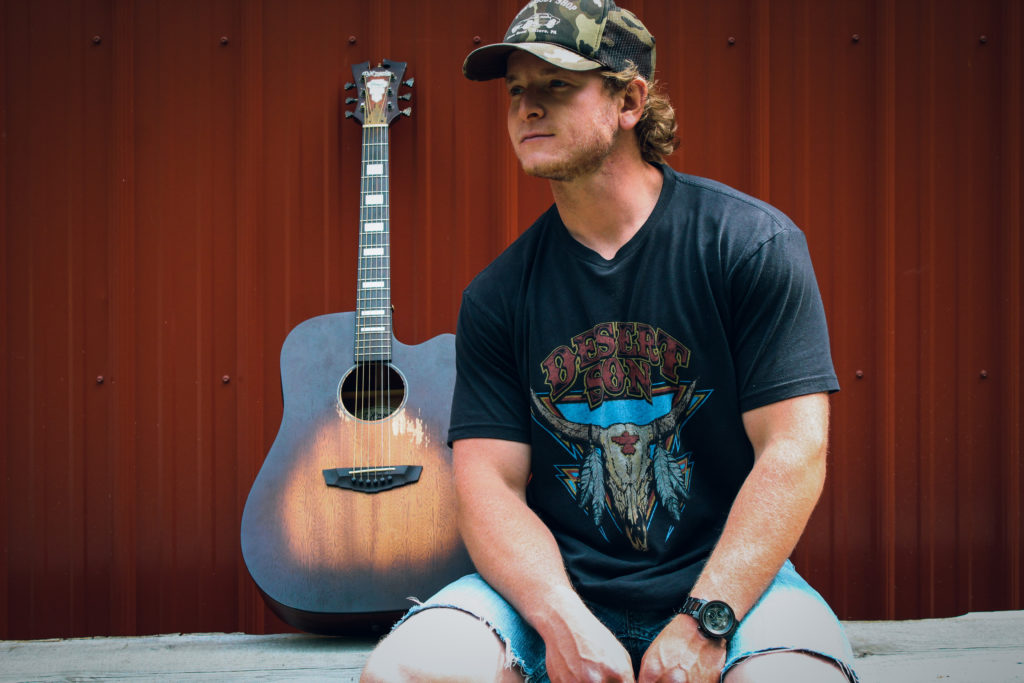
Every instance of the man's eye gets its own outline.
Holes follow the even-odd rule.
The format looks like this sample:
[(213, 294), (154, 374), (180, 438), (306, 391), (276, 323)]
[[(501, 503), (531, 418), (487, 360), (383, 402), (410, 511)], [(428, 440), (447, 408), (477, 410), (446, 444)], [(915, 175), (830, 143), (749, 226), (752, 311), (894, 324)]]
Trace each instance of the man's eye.
[(522, 94), (522, 88), (518, 86), (513, 86), (508, 89), (509, 96), (514, 96)]
[(564, 81), (555, 79), (550, 82), (550, 87), (555, 88), (565, 87), (569, 84)]

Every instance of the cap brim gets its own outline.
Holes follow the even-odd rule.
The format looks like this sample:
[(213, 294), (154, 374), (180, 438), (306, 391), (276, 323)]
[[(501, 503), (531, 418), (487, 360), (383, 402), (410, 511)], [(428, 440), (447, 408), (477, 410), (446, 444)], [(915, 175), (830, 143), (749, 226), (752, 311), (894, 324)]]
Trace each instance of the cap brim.
[(531, 43), (498, 43), (476, 49), (467, 56), (463, 66), (464, 75), (471, 80), (485, 81), (505, 76), (508, 55), (515, 50), (522, 50), (528, 52), (541, 59), (559, 67), (575, 71), (585, 71), (604, 67), (601, 63), (586, 58), (561, 46), (550, 43), (529, 42)]

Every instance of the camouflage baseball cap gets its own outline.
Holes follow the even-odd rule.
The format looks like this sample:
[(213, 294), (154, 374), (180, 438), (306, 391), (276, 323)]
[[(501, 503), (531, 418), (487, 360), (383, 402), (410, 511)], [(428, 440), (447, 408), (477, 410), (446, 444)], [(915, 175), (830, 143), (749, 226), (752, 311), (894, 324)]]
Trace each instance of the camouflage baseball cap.
[(516, 16), (509, 28), (503, 42), (485, 46), (473, 51), (465, 60), (462, 72), (471, 80), (487, 80), (504, 77), (508, 54), (516, 49), (525, 50), (550, 63), (569, 70), (580, 71), (603, 68), (619, 72), (634, 63), (642, 76), (650, 81), (655, 67), (655, 40), (634, 14), (615, 5), (614, 0), (531, 0)]

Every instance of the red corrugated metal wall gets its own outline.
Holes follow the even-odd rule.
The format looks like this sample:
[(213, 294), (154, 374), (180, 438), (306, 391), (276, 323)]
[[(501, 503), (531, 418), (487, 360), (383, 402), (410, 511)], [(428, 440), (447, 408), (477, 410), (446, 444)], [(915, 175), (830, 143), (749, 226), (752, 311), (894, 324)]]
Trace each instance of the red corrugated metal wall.
[[(387, 57), (409, 62), (414, 114), (392, 126), (393, 259), (397, 338), (411, 344), (454, 329), (461, 287), (551, 201), (545, 184), (521, 176), (504, 137), (502, 88), (462, 80), (460, 61), (479, 41), (499, 38), (521, 0), (479, 3), (246, 0), (0, 0), (0, 204), (0, 450), (0, 638), (279, 629), (248, 577), (239, 552), (239, 521), (246, 494), (281, 420), (278, 353), (287, 331), (307, 317), (354, 308), (360, 129), (342, 116), (350, 63)], [(796, 559), (844, 618), (920, 617), (1022, 607), (1021, 440), (1022, 3), (1017, 0), (623, 1), (647, 20), (659, 40), (659, 74), (679, 109), (683, 145), (671, 163), (682, 170), (723, 180), (780, 206), (807, 231), (831, 323), (835, 360), (844, 390), (835, 397), (831, 479)]]

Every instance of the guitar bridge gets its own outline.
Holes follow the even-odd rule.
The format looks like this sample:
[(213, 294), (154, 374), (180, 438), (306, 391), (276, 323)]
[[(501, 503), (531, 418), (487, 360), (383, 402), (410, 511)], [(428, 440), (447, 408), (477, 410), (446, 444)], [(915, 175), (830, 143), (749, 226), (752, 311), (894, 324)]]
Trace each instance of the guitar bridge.
[(377, 493), (417, 482), (422, 472), (422, 466), (388, 466), (386, 467), (336, 468), (323, 470), (326, 485), (333, 486), (343, 489), (368, 493)]

